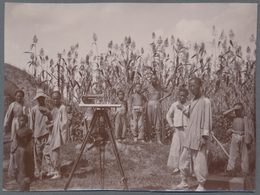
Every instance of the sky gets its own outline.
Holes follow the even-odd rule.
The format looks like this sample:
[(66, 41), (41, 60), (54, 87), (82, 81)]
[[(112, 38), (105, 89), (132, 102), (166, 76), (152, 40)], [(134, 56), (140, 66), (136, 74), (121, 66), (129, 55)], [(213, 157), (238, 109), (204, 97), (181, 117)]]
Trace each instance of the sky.
[(79, 43), (78, 53), (80, 58), (84, 58), (90, 51), (93, 41), (93, 33), (97, 34), (98, 39), (97, 43), (99, 52), (103, 53), (107, 52), (107, 46), (110, 40), (119, 45), (123, 42), (125, 36), (129, 36), (136, 42), (136, 49), (143, 47), (147, 52), (152, 41), (152, 34), (154, 31), (157, 37), (162, 36), (163, 40), (174, 35), (175, 39), (179, 38), (183, 41), (189, 41), (191, 44), (205, 42), (207, 47), (211, 47), (209, 43), (213, 40), (212, 31), (213, 24), (215, 26), (219, 36), (223, 29), (227, 36), (231, 28), (235, 34), (235, 40), (241, 45), (244, 50), (250, 44), (249, 38), (253, 33), (256, 38), (257, 22), (257, 4), (233, 3), (178, 3), (105, 3), (63, 4), (43, 4), (21, 3), (5, 3), (5, 29), (4, 39), (5, 63), (9, 63), (22, 69), (28, 70), (27, 62), (30, 61), (30, 56), (23, 52), (30, 51), (30, 47), (34, 35), (38, 36), (37, 50), (43, 47), (45, 54), (56, 61), (57, 59), (57, 52), (61, 53), (65, 49), (67, 52), (73, 44)]

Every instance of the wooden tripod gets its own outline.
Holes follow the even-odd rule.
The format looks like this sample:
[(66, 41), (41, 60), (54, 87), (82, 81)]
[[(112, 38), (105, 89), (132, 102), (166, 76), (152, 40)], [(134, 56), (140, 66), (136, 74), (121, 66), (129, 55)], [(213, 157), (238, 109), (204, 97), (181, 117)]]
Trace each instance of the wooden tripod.
[[(106, 105), (86, 104), (81, 104), (78, 106), (95, 107), (98, 109), (94, 112), (94, 115), (90, 125), (90, 128), (86, 135), (84, 139), (79, 153), (73, 166), (67, 182), (66, 182), (64, 190), (67, 190), (70, 183), (73, 175), (81, 157), (83, 152), (85, 149), (88, 140), (96, 125), (96, 122), (98, 122), (99, 117), (103, 116), (104, 120), (105, 126), (107, 126), (107, 132), (109, 137), (109, 141), (111, 142), (114, 154), (116, 158), (117, 163), (119, 167), (119, 169), (121, 176), (121, 181), (123, 181), (124, 185), (124, 190), (128, 190), (127, 180), (125, 177), (118, 151), (114, 137), (112, 131), (112, 127), (110, 122), (109, 119), (106, 108), (116, 107), (120, 107), (120, 105)], [(104, 189), (104, 154), (105, 148), (104, 146), (100, 146), (100, 158), (101, 178), (101, 189)]]

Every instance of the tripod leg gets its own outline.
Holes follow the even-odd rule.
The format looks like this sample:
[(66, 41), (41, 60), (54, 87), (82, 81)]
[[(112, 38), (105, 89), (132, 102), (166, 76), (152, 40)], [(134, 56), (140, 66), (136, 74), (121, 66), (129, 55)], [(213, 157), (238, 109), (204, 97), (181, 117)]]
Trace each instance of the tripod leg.
[(111, 141), (114, 153), (115, 156), (119, 167), (121, 176), (122, 177), (121, 181), (122, 180), (124, 184), (124, 190), (128, 190), (128, 187), (126, 179), (124, 173), (122, 166), (121, 161), (119, 156), (117, 147), (112, 133), (112, 127), (109, 120), (108, 115), (105, 111), (105, 113), (103, 115), (105, 122), (105, 124), (107, 124), (109, 131), (108, 129), (108, 133), (110, 140)]
[(104, 189), (104, 174), (105, 172), (104, 165), (105, 161), (104, 163), (105, 159), (105, 150), (104, 146), (100, 146), (100, 163), (101, 177), (101, 189)]
[(99, 114), (100, 113), (96, 111), (94, 114), (93, 118), (91, 122), (90, 129), (87, 133), (82, 144), (79, 155), (77, 157), (70, 174), (68, 180), (65, 185), (64, 190), (68, 190), (67, 189), (69, 185), (76, 168), (81, 157), (87, 143), (87, 141), (94, 128), (94, 125), (96, 121)]

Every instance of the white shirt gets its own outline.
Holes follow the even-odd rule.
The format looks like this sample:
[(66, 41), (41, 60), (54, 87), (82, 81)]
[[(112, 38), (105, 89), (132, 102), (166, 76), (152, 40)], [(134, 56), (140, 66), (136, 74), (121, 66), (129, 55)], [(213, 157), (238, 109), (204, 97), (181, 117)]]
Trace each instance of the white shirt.
[[(182, 104), (178, 101), (172, 104), (168, 112), (167, 113), (166, 117), (168, 122), (171, 128), (172, 127), (182, 127), (187, 126), (187, 118), (180, 109), (177, 108), (177, 105), (180, 104)], [(184, 108), (187, 108), (189, 105), (189, 101), (188, 101), (183, 104)]]

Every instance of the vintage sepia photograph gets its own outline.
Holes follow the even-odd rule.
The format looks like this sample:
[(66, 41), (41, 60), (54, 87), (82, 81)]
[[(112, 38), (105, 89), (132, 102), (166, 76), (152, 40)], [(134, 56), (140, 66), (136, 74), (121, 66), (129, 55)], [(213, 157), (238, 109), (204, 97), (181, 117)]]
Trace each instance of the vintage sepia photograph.
[(256, 158), (256, 68), (257, 34), (257, 3), (63, 3), (9, 3), (5, 4), (4, 25), (4, 89), (3, 156), (2, 191), (82, 191), (97, 190), (181, 192), (225, 192), (234, 191), (255, 192)]

